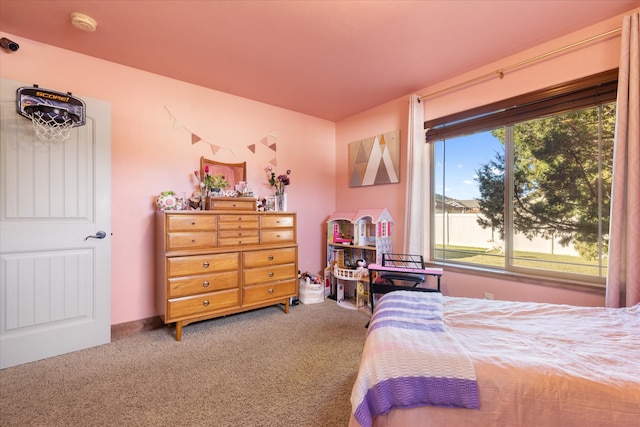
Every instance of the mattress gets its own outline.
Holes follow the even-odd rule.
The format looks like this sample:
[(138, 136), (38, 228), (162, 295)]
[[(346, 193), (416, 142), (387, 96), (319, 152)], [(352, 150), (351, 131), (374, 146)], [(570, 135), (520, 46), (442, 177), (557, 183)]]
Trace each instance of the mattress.
[[(638, 426), (640, 418), (640, 305), (619, 309), (446, 297), (442, 297), (444, 326), (466, 351), (473, 365), (477, 379), (480, 408), (475, 409), (426, 406), (392, 409), (374, 418), (373, 426), (448, 426), (467, 425), (490, 426), (594, 426)], [(352, 414), (349, 426), (361, 426)]]

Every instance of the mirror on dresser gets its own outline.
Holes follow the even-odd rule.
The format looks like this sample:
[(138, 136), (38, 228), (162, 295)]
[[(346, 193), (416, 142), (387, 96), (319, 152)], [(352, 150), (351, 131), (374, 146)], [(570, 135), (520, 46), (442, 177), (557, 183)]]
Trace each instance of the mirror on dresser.
[(214, 176), (219, 174), (223, 176), (229, 184), (231, 189), (235, 188), (235, 184), (241, 181), (247, 181), (246, 168), (246, 162), (238, 163), (227, 163), (219, 162), (205, 158), (203, 155), (200, 159), (200, 176), (205, 177), (205, 167), (208, 166), (210, 175)]

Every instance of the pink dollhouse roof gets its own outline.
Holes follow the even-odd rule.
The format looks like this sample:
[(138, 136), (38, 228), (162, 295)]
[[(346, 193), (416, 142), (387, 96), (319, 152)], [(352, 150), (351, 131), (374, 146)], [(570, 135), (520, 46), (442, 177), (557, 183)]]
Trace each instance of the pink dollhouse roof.
[(336, 212), (331, 215), (327, 221), (328, 222), (339, 220), (347, 220), (351, 222), (351, 223), (355, 223), (359, 220), (367, 217), (371, 218), (372, 223), (377, 223), (383, 221), (387, 221), (391, 223), (394, 223), (393, 219), (387, 210), (388, 209), (382, 208), (384, 209), (368, 209), (360, 210), (356, 212)]
[(352, 221), (354, 214), (354, 212), (335, 212), (328, 218), (327, 222), (329, 222), (339, 220), (345, 220)]

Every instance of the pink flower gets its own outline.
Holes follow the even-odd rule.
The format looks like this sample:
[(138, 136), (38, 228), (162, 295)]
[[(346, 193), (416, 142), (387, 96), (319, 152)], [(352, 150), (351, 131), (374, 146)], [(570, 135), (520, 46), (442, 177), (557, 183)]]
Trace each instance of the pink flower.
[(285, 186), (290, 185), (290, 180), (289, 175), (291, 174), (291, 170), (287, 170), (286, 174), (282, 174), (277, 176), (276, 175), (270, 165), (268, 168), (269, 175), (268, 176), (268, 181), (271, 186), (275, 187), (276, 195), (280, 195), (284, 194), (285, 190)]

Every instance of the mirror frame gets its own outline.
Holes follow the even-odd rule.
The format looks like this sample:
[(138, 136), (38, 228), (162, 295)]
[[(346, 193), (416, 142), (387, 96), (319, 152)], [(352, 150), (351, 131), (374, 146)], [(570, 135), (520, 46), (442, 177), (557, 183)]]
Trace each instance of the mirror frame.
[[(201, 156), (200, 161), (200, 176), (205, 177), (205, 166), (209, 166), (209, 171), (210, 175), (214, 176), (218, 174), (222, 174), (230, 185), (229, 189), (234, 189), (237, 182), (242, 181), (247, 181), (246, 168), (246, 162), (236, 163), (225, 163), (212, 160)], [(233, 178), (227, 175), (230, 168), (233, 172)]]

